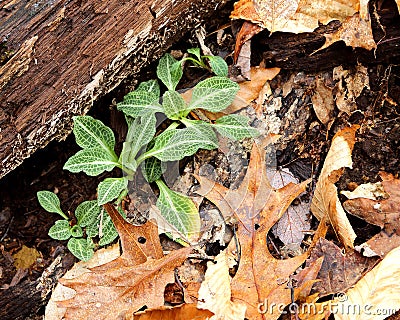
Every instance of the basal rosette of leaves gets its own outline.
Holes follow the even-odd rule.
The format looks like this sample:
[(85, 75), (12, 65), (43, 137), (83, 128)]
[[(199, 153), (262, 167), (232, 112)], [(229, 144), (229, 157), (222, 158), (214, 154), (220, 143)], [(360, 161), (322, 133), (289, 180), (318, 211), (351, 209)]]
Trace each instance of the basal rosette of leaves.
[[(120, 155), (115, 154), (115, 137), (113, 131), (100, 121), (88, 116), (77, 116), (73, 118), (74, 124), (73, 132), (78, 145), (83, 148), (65, 162), (64, 169), (73, 172), (84, 172), (88, 175), (95, 176), (118, 167), (124, 172), (123, 177), (107, 178), (98, 184), (97, 200), (82, 202), (75, 211), (77, 223), (72, 226), (69, 217), (62, 212), (57, 195), (47, 191), (38, 192), (39, 203), (48, 211), (60, 214), (64, 219), (56, 222), (49, 232), (50, 236), (56, 239), (68, 240), (68, 247), (75, 256), (82, 260), (89, 260), (93, 253), (94, 243), (92, 238), (99, 236), (100, 240), (98, 245), (106, 245), (113, 241), (118, 235), (109, 216), (102, 208), (105, 203), (114, 202), (119, 206), (120, 212), (123, 211), (119, 205), (128, 192), (128, 183), (133, 180), (140, 168), (148, 183), (153, 183), (159, 189), (159, 196), (156, 204), (164, 219), (184, 236), (183, 240), (190, 243), (198, 238), (200, 231), (200, 218), (196, 207), (190, 197), (171, 190), (162, 179), (164, 162), (177, 161), (194, 154), (200, 149), (212, 150), (218, 147), (217, 133), (234, 140), (257, 136), (259, 131), (249, 126), (247, 117), (234, 114), (226, 115), (213, 122), (188, 119), (190, 112), (199, 108), (212, 112), (220, 112), (229, 106), (235, 97), (240, 86), (227, 77), (228, 68), (223, 58), (210, 56), (200, 56), (200, 49), (190, 49), (189, 53), (195, 57), (188, 57), (179, 61), (167, 54), (160, 59), (157, 69), (157, 77), (167, 89), (162, 93), (158, 80), (143, 81), (134, 91), (127, 94), (122, 101), (117, 104), (117, 109), (124, 113), (128, 128)], [(182, 66), (185, 60), (191, 61), (194, 65), (212, 70), (216, 75), (199, 82), (194, 88), (191, 100), (187, 103), (175, 89), (183, 75)], [(157, 124), (162, 117), (169, 119), (169, 127), (157, 135)]]

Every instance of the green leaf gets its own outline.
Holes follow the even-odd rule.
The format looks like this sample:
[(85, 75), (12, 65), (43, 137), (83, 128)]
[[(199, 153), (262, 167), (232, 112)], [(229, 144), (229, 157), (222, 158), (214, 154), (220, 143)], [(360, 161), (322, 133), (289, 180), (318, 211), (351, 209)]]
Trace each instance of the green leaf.
[(200, 48), (191, 48), (187, 50), (188, 53), (193, 55), (196, 56), (196, 57), (200, 62), (201, 58)]
[(99, 233), (100, 218), (100, 214), (99, 214), (94, 221), (91, 222), (91, 224), (87, 225), (85, 229), (85, 231), (88, 237), (96, 237)]
[(170, 138), (161, 140), (160, 143), (156, 140), (154, 148), (146, 153), (159, 159), (162, 161), (174, 161), (182, 159), (186, 156), (193, 155), (200, 148), (208, 150), (214, 149), (218, 147), (218, 141), (216, 136), (210, 125), (199, 120), (199, 123), (190, 127), (184, 129), (172, 130), (176, 132)]
[(90, 176), (95, 176), (105, 171), (111, 171), (114, 167), (119, 165), (117, 158), (108, 153), (104, 152), (104, 149), (98, 148), (88, 148), (79, 151), (68, 159), (63, 168), (64, 169), (75, 173), (83, 171)]
[(189, 197), (169, 189), (162, 180), (157, 180), (156, 182), (160, 191), (160, 195), (156, 204), (164, 218), (171, 224), (177, 228), (180, 232), (190, 238), (197, 238), (200, 230), (200, 219), (198, 211), (194, 203)]
[(207, 58), (209, 62), (209, 64), (212, 70), (217, 76), (226, 77), (228, 76), (228, 66), (224, 59), (222, 57), (216, 56), (205, 56), (205, 58)]
[(233, 140), (240, 140), (244, 138), (251, 137), (255, 137), (260, 134), (258, 130), (249, 126), (248, 123), (249, 119), (244, 116), (233, 114), (224, 116), (216, 120), (215, 124), (213, 125), (221, 135), (225, 136)]
[(142, 117), (137, 117), (128, 130), (126, 141), (131, 143), (130, 150), (130, 159), (134, 159), (141, 148), (149, 143), (153, 138), (156, 132), (156, 118), (154, 114), (148, 113)]
[(91, 259), (94, 253), (92, 246), (86, 239), (82, 238), (71, 238), (68, 242), (67, 246), (70, 251), (74, 256), (83, 261), (87, 261)]
[(63, 212), (60, 207), (60, 202), (58, 196), (52, 192), (48, 191), (38, 191), (37, 193), (37, 197), (40, 205), (47, 211), (51, 213), (57, 213), (65, 219), (68, 220), (68, 216), (66, 216)]
[(99, 246), (104, 246), (109, 244), (113, 241), (118, 237), (118, 233), (109, 215), (105, 212), (104, 213), (102, 224), (102, 236), (100, 237)]
[(121, 178), (107, 178), (103, 181), (99, 183), (98, 188), (98, 204), (99, 206), (109, 202), (117, 198), (119, 195), (127, 186), (128, 181), (124, 178), (123, 177)]
[(174, 91), (181, 78), (183, 73), (180, 60), (179, 62), (168, 53), (161, 58), (157, 67), (157, 76), (164, 84), (169, 90)]
[(215, 76), (202, 81), (197, 84), (194, 88), (190, 104), (189, 105), (190, 110), (200, 108), (213, 112), (217, 112), (221, 111), (230, 105), (234, 98), (239, 88), (238, 84), (225, 77)]
[(166, 91), (163, 96), (163, 104), (162, 104), (164, 111), (165, 115), (170, 119), (174, 120), (178, 120), (183, 117), (186, 117), (190, 110), (188, 109), (185, 101), (181, 95), (178, 92), (174, 91)]
[(142, 172), (147, 182), (151, 183), (159, 179), (162, 175), (164, 171), (162, 167), (162, 164), (160, 160), (154, 157), (150, 157), (152, 158), (146, 159), (144, 163), (142, 163)]
[(102, 149), (111, 155), (115, 157), (114, 147), (115, 145), (115, 138), (113, 132), (110, 128), (106, 126), (100, 121), (95, 119), (90, 116), (73, 116), (74, 124), (73, 132), (75, 136), (76, 142), (80, 147), (85, 148), (98, 148)]
[(70, 230), (70, 232), (73, 237), (78, 238), (83, 236), (83, 232), (82, 228), (78, 225), (74, 225)]
[(158, 99), (160, 95), (160, 88), (157, 80), (147, 80), (149, 81), (141, 82), (135, 91), (143, 91), (153, 95), (154, 97)]
[(66, 240), (70, 238), (71, 236), (69, 221), (65, 220), (57, 220), (53, 226), (49, 229), (48, 235), (52, 238), (58, 240)]
[(149, 112), (155, 113), (158, 112), (163, 112), (162, 106), (158, 103), (159, 99), (159, 94), (155, 95), (153, 92), (149, 92), (140, 90), (140, 91), (135, 90), (124, 97), (123, 101), (117, 104), (117, 109), (121, 111), (125, 114), (130, 116), (134, 118), (141, 116)]
[(85, 227), (91, 224), (95, 221), (98, 216), (100, 212), (100, 208), (97, 202), (97, 200), (93, 200), (91, 201), (87, 201), (83, 202), (76, 208), (75, 212), (75, 216), (77, 219), (78, 226)]

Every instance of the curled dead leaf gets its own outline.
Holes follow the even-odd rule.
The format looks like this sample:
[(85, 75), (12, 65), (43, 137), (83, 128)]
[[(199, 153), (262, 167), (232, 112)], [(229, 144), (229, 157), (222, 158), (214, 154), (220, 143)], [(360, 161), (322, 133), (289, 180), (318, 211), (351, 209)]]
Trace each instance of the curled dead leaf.
[(345, 128), (336, 133), (332, 141), (332, 143), (327, 155), (316, 186), (311, 206), (311, 211), (319, 220), (325, 217), (332, 226), (340, 240), (348, 247), (353, 247), (353, 245), (356, 235), (339, 200), (335, 184), (339, 179), (345, 167), (352, 168), (352, 160), (351, 156), (355, 141), (355, 133), (359, 126), (354, 125), (351, 127)]

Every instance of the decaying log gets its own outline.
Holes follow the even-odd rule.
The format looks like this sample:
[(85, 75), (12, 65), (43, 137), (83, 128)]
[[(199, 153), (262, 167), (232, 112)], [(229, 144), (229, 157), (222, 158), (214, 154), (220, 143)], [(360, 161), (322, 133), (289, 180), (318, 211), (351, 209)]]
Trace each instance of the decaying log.
[(51, 140), (64, 138), (70, 130), (72, 116), (87, 113), (95, 100), (112, 90), (126, 77), (137, 75), (142, 68), (160, 57), (168, 48), (188, 31), (194, 29), (229, 0), (133, 0), (129, 1), (113, 0), (104, 1), (58, 0), (47, 1), (5, 0), (0, 3), (0, 38), (9, 51), (14, 52), (11, 59), (0, 68), (0, 178), (17, 166), (39, 148), (43, 147)]

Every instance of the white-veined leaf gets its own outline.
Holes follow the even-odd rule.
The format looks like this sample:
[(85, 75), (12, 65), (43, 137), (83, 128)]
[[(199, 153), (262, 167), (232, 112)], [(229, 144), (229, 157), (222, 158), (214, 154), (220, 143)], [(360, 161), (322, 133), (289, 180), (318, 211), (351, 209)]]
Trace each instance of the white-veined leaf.
[(163, 104), (162, 104), (164, 111), (165, 115), (170, 119), (174, 120), (178, 120), (183, 117), (186, 117), (190, 110), (187, 109), (187, 106), (185, 101), (181, 95), (178, 92), (174, 91), (166, 91), (163, 96)]
[(159, 179), (162, 175), (164, 171), (163, 170), (162, 164), (160, 160), (154, 157), (145, 160), (141, 167), (142, 167), (142, 172), (147, 182), (151, 183)]
[(129, 159), (134, 159), (137, 154), (141, 148), (148, 144), (153, 138), (156, 132), (156, 119), (155, 115), (151, 113), (148, 113), (141, 117), (136, 118), (132, 125), (129, 127), (126, 139), (126, 142), (129, 142), (131, 144), (130, 149), (130, 155)]
[(91, 222), (91, 224), (87, 225), (85, 229), (87, 236), (92, 238), (97, 236), (99, 233), (100, 216), (100, 212), (99, 214), (94, 221)]
[(90, 176), (95, 176), (105, 171), (111, 171), (115, 166), (119, 165), (117, 158), (108, 153), (104, 152), (104, 150), (100, 148), (88, 148), (79, 151), (68, 159), (63, 168), (63, 169), (68, 170), (75, 173), (83, 171)]
[(78, 225), (73, 225), (75, 226), (71, 227), (70, 232), (73, 237), (78, 238), (83, 236), (83, 232), (82, 228)]
[(226, 77), (228, 76), (228, 66), (224, 59), (222, 57), (218, 56), (205, 56), (205, 58), (207, 58), (209, 62), (209, 64), (212, 70), (217, 76)]
[(249, 119), (247, 117), (235, 114), (224, 116), (216, 120), (215, 124), (213, 126), (220, 134), (229, 138), (233, 140), (240, 140), (244, 138), (251, 137), (255, 137), (259, 135), (259, 131), (254, 128), (249, 126), (248, 123)]
[(193, 155), (199, 149), (211, 150), (218, 147), (218, 140), (211, 126), (211, 125), (210, 125), (203, 122), (184, 129), (174, 130), (175, 132), (169, 140), (165, 140), (166, 144), (162, 145), (161, 143), (157, 144), (157, 140), (153, 149), (147, 153), (155, 157), (163, 161), (174, 161), (182, 159), (187, 156)]
[[(151, 94), (155, 97), (158, 98), (160, 95), (160, 88), (157, 80), (147, 80), (149, 81), (141, 82), (139, 85), (135, 90), (136, 91), (143, 91)], [(129, 96), (129, 95), (130, 94), (126, 95)]]
[(115, 144), (115, 138), (112, 130), (100, 121), (95, 119), (90, 116), (73, 116), (74, 124), (73, 132), (75, 136), (76, 142), (80, 147), (85, 148), (100, 148), (111, 155), (115, 156), (114, 148)]
[(48, 235), (52, 238), (58, 240), (66, 240), (70, 238), (71, 236), (69, 221), (65, 220), (57, 220), (53, 226), (49, 229)]
[(52, 192), (48, 191), (38, 191), (37, 193), (37, 197), (40, 204), (45, 210), (51, 213), (57, 213), (63, 217), (64, 219), (68, 220), (68, 218), (63, 212), (60, 207), (60, 202), (58, 196)]
[(215, 76), (202, 81), (197, 84), (194, 88), (191, 100), (189, 106), (190, 110), (200, 108), (213, 112), (217, 112), (221, 111), (227, 107), (231, 104), (239, 89), (238, 84), (225, 77)]
[(123, 190), (127, 188), (127, 184), (128, 182), (125, 178), (121, 177), (122, 178), (107, 178), (103, 181), (99, 183), (98, 188), (98, 204), (99, 206), (109, 202), (117, 198)]
[(176, 227), (179, 231), (191, 240), (197, 240), (200, 230), (200, 219), (198, 211), (194, 203), (189, 197), (171, 190), (160, 180), (155, 181), (160, 191), (160, 194), (156, 204), (164, 218), (171, 224)]
[(140, 91), (135, 90), (124, 97), (123, 101), (117, 104), (117, 109), (121, 111), (125, 114), (134, 118), (141, 116), (149, 112), (155, 113), (158, 112), (163, 112), (162, 106), (158, 103), (159, 99), (159, 95), (155, 95), (154, 93), (140, 90)]
[(68, 242), (67, 246), (70, 251), (74, 256), (83, 261), (87, 261), (91, 259), (94, 253), (93, 249), (90, 243), (86, 239), (82, 238), (71, 238)]
[(90, 201), (85, 201), (83, 202), (76, 208), (75, 213), (78, 223), (81, 227), (85, 227), (93, 223), (94, 223), (100, 212), (100, 208), (97, 202), (97, 200), (94, 200)]
[(196, 58), (200, 61), (201, 59), (201, 55), (200, 48), (191, 48), (187, 50), (187, 52), (195, 56), (196, 56)]
[(101, 230), (102, 236), (100, 237), (99, 246), (103, 246), (107, 245), (113, 241), (118, 237), (118, 233), (110, 217), (107, 213), (108, 212), (104, 211), (103, 220), (102, 219)]
[(182, 62), (178, 61), (169, 54), (167, 53), (161, 58), (157, 67), (157, 76), (164, 84), (169, 90), (174, 91), (181, 78), (183, 73), (181, 63)]

